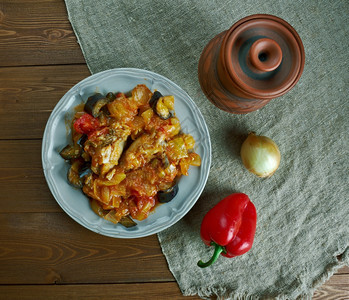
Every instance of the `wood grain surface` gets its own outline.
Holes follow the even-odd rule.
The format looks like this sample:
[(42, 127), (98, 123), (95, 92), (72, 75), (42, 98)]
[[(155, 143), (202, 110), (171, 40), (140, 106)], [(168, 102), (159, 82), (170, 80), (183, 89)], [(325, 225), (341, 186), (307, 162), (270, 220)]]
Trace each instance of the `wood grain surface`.
[[(75, 84), (89, 75), (89, 72), (69, 21), (63, 0), (0, 0), (0, 175), (0, 299), (177, 299), (200, 299), (196, 297), (183, 297), (168, 267), (162, 252), (156, 235), (133, 240), (115, 239), (93, 233), (78, 224), (65, 214), (53, 198), (44, 179), (41, 162), (41, 149), (42, 137), (46, 122), (52, 110), (63, 95)], [(335, 274), (320, 288), (315, 292), (313, 299), (349, 299), (349, 267), (344, 267)]]

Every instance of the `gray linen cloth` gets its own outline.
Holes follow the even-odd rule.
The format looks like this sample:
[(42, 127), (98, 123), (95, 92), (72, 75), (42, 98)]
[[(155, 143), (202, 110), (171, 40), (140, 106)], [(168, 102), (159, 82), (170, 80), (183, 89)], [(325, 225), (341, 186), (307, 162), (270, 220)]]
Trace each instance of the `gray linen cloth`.
[[(349, 262), (348, 136), (349, 126), (348, 80), (349, 34), (349, 1), (277, 0), (258, 1), (200, 0), (171, 1), (167, 0), (122, 1), (66, 0), (69, 17), (89, 67), (92, 73), (116, 67), (133, 67), (151, 70), (167, 77), (183, 88), (198, 105), (206, 120), (210, 133), (212, 145), (212, 162), (209, 179), (202, 195), (189, 213), (174, 226), (158, 234), (159, 240), (170, 269), (184, 295), (215, 296), (236, 299), (294, 299), (298, 297), (307, 298), (338, 269)], [(220, 110), (211, 104), (201, 91), (197, 76), (197, 64), (203, 48), (215, 35), (227, 29), (241, 18), (256, 13), (272, 14), (287, 20), (296, 30), (304, 42), (306, 61), (304, 72), (299, 82), (289, 93), (272, 101), (260, 110), (246, 115), (233, 115)], [(231, 259), (221, 257), (212, 267), (201, 269), (195, 265), (199, 259), (208, 260), (214, 250), (204, 245), (199, 236), (200, 225), (204, 214), (220, 200), (232, 192), (245, 192), (255, 204), (258, 215), (257, 230), (253, 247), (247, 254)], [(278, 143), (282, 156), (281, 166), (271, 178), (261, 179), (248, 172), (241, 163), (239, 152), (243, 140), (250, 131), (270, 137)]]

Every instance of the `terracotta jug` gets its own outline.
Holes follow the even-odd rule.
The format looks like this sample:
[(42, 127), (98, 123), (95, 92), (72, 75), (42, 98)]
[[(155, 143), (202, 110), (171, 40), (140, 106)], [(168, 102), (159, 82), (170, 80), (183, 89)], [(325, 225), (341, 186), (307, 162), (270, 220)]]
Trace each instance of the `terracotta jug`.
[(265, 105), (272, 99), (283, 95), (296, 85), (301, 76), (304, 67), (305, 57), (302, 41), (293, 27), (285, 21), (275, 16), (259, 14), (249, 16), (240, 20), (229, 29), (217, 35), (207, 44), (200, 57), (198, 68), (199, 81), (202, 89), (208, 99), (219, 108), (232, 113), (246, 113), (257, 110)]

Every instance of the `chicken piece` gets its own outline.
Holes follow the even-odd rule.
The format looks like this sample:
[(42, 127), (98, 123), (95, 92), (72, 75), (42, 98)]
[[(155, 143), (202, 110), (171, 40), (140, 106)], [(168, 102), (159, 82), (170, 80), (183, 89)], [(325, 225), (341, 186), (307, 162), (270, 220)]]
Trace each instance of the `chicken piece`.
[(98, 164), (101, 165), (100, 174), (103, 176), (111, 170), (114, 166), (118, 165), (119, 159), (120, 158), (126, 143), (126, 141), (124, 140), (117, 140), (117, 141), (104, 147), (100, 150)]
[(127, 139), (131, 132), (131, 130), (125, 126), (121, 126), (114, 124), (113, 128), (105, 128), (101, 130), (93, 135), (89, 137), (84, 149), (91, 157), (91, 168), (95, 174), (99, 174), (103, 176), (108, 172), (116, 165), (118, 165), (120, 158), (125, 146)]
[(144, 133), (134, 141), (126, 151), (124, 155), (121, 159), (121, 163), (123, 167), (127, 170), (136, 169), (143, 166), (151, 160), (155, 155), (163, 150), (162, 144), (163, 144), (166, 135), (156, 135), (156, 131), (151, 134)]
[(118, 140), (100, 149), (99, 154), (99, 164), (110, 164), (117, 165), (120, 157), (124, 148), (126, 141), (124, 140)]

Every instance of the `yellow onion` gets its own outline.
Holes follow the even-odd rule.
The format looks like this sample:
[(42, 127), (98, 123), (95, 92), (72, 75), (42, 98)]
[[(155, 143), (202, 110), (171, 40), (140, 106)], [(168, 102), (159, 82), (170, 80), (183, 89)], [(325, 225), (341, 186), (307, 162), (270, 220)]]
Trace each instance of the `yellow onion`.
[(241, 149), (241, 158), (244, 165), (248, 170), (259, 177), (268, 177), (274, 174), (280, 164), (281, 156), (279, 149), (276, 143), (271, 139), (267, 137), (263, 136), (259, 136), (252, 132), (251, 132), (243, 143)]

